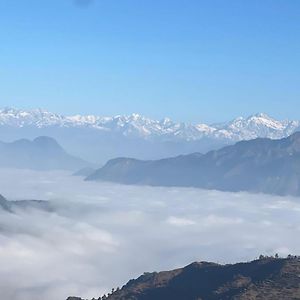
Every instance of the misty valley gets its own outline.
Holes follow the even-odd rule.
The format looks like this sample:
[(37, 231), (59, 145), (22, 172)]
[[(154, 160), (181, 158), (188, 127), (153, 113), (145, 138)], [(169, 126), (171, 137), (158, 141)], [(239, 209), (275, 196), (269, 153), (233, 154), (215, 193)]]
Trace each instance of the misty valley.
[[(285, 257), (300, 250), (300, 242), (297, 238), (300, 228), (300, 205), (298, 197), (241, 191), (231, 192), (180, 186), (153, 186), (152, 182), (145, 182), (141, 185), (112, 183), (106, 180), (84, 180), (102, 171), (92, 164), (83, 161), (70, 155), (53, 139), (43, 137), (32, 141), (24, 141), (7, 144), (1, 149), (4, 166), (0, 170), (0, 189), (2, 195), (0, 199), (0, 244), (1, 280), (0, 289), (4, 298), (18, 300), (42, 300), (65, 299), (73, 294), (88, 299), (108, 294), (114, 287), (114, 293), (110, 295), (111, 299), (129, 299), (134, 296), (138, 299), (164, 299), (164, 295), (151, 296), (157, 286), (144, 286), (145, 292), (136, 292), (141, 290), (139, 279), (134, 287), (120, 289), (129, 279), (137, 278), (145, 272), (150, 272), (177, 269), (197, 260), (225, 264), (256, 259), (260, 253), (271, 256)], [(286, 157), (296, 159), (299, 155), (298, 138), (288, 138), (292, 141), (284, 140), (271, 141), (263, 140), (263, 150), (257, 147), (253, 155), (253, 145), (260, 145), (259, 141), (249, 141), (249, 149), (245, 150), (248, 144), (243, 144), (243, 151), (233, 151), (241, 161), (241, 156), (254, 157), (266, 151), (266, 157), (279, 162)], [(160, 162), (164, 167), (157, 172), (165, 174), (170, 166), (170, 175), (182, 170), (194, 170), (191, 165), (195, 166), (195, 160), (203, 159), (203, 155), (183, 156)], [(142, 178), (141, 169), (116, 166), (113, 174), (124, 174), (130, 170), (130, 177), (136, 172)], [(261, 273), (274, 262), (266, 259), (255, 272)], [(56, 170), (62, 158), (66, 162), (71, 162), (62, 170)], [(246, 281), (254, 285), (257, 274), (253, 273)], [(228, 151), (221, 149), (218, 155), (228, 158)], [(271, 163), (265, 158), (258, 161), (258, 166)], [(19, 164), (21, 151), (27, 165)], [(164, 278), (161, 284), (168, 291), (170, 287)], [(238, 276), (242, 272), (235, 270), (231, 276)], [(170, 279), (180, 271), (170, 272)], [(201, 279), (197, 272), (192, 280)], [(185, 291), (179, 288), (177, 295)], [(8, 168), (10, 161), (15, 162)], [(219, 294), (220, 300), (225, 294)], [(229, 161), (233, 162), (232, 153)], [(217, 274), (222, 271), (216, 269)], [(188, 288), (183, 282), (183, 287)]]
[(300, 84), (300, 0), (187, 0), (25, 0), (0, 0), (0, 300), (300, 300), (300, 119), (299, 110)]

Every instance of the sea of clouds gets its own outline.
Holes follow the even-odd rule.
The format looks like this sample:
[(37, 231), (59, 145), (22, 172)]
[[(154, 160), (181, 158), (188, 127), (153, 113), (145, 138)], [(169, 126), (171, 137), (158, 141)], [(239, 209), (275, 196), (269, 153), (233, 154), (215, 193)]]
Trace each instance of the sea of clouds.
[(223, 263), (251, 260), (261, 254), (300, 254), (300, 199), (289, 197), (280, 197), (242, 193), (228, 193), (185, 188), (167, 188), (117, 185), (110, 183), (86, 182), (65, 172), (39, 172), (24, 170), (0, 170), (0, 193), (10, 200), (36, 199), (41, 200), (49, 200), (54, 208), (53, 212), (34, 209), (19, 209), (14, 215), (0, 210), (0, 284), (1, 298), (13, 300), (64, 300), (67, 296), (76, 295), (88, 298), (97, 297), (119, 286), (147, 271), (167, 270), (186, 265), (194, 261), (213, 261)]

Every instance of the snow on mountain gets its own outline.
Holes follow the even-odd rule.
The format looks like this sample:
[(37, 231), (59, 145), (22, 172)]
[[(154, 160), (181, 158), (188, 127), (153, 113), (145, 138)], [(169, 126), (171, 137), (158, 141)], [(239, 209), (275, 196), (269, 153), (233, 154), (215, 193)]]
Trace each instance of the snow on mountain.
[(279, 121), (272, 118), (265, 114), (260, 113), (260, 114), (253, 115), (247, 118), (240, 117), (224, 125), (222, 129), (226, 131), (232, 140), (246, 140), (253, 139), (259, 137), (266, 137), (274, 139), (279, 139), (287, 136), (291, 134), (299, 127), (300, 123), (299, 121)]
[(215, 124), (211, 125), (203, 124), (197, 124), (177, 123), (168, 118), (159, 121), (144, 117), (138, 114), (133, 114), (128, 116), (122, 115), (111, 117), (106, 117), (91, 115), (81, 115), (65, 116), (38, 109), (28, 111), (11, 108), (5, 108), (0, 110), (0, 126), (24, 127), (28, 126), (42, 128), (54, 126), (59, 127), (68, 127), (89, 128), (102, 131), (122, 134), (123, 136), (150, 139), (161, 138), (165, 140), (177, 140), (196, 141), (205, 138), (228, 140), (232, 141), (247, 140), (259, 137), (265, 137), (277, 139), (285, 137), (291, 134), (300, 127), (300, 121), (279, 121), (272, 118), (265, 114), (259, 114), (253, 115), (247, 118), (240, 117), (226, 123)]

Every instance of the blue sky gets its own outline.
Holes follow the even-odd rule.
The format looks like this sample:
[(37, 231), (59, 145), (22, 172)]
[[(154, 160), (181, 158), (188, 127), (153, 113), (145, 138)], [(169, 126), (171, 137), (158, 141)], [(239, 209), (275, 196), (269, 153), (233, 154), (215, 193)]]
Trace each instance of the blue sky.
[(300, 0), (253, 0), (249, 1), (233, 0), (187, 0), (93, 0), (87, 6), (75, 5), (76, 0), (0, 0), (0, 106), (12, 106), (20, 108), (32, 108), (39, 107), (66, 114), (81, 113), (93, 113), (103, 115), (128, 114), (134, 112), (157, 118), (168, 116), (176, 120), (213, 122), (227, 120), (240, 115), (247, 115), (258, 112), (267, 112), (275, 117), (300, 119), (299, 107), (300, 97)]

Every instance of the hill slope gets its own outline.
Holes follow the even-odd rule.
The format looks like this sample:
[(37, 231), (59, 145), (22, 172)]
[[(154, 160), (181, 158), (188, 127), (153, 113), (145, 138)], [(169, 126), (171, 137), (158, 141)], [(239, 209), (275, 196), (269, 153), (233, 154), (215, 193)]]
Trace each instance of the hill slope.
[(164, 300), (168, 299), (177, 300), (244, 300), (259, 299), (270, 300), (279, 299), (283, 300), (300, 299), (300, 262), (298, 258), (282, 259), (267, 258), (246, 263), (241, 263), (230, 265), (221, 265), (213, 263), (201, 262), (192, 263), (184, 268), (178, 269), (171, 271), (156, 273), (146, 273), (135, 280), (130, 280), (122, 289), (118, 290), (111, 294), (105, 299), (112, 300)]
[(291, 195), (300, 196), (300, 133), (296, 133), (286, 138), (280, 140), (262, 139), (258, 139), (239, 142), (235, 145), (226, 147), (216, 151), (211, 151), (204, 155), (198, 154), (185, 155), (173, 158), (151, 161), (144, 161), (127, 158), (120, 158), (109, 161), (105, 166), (89, 176), (86, 180), (104, 180), (127, 184), (139, 184), (159, 186), (172, 186), (195, 187), (207, 189), (215, 189), (227, 191), (240, 191), (259, 192), (283, 195)]

